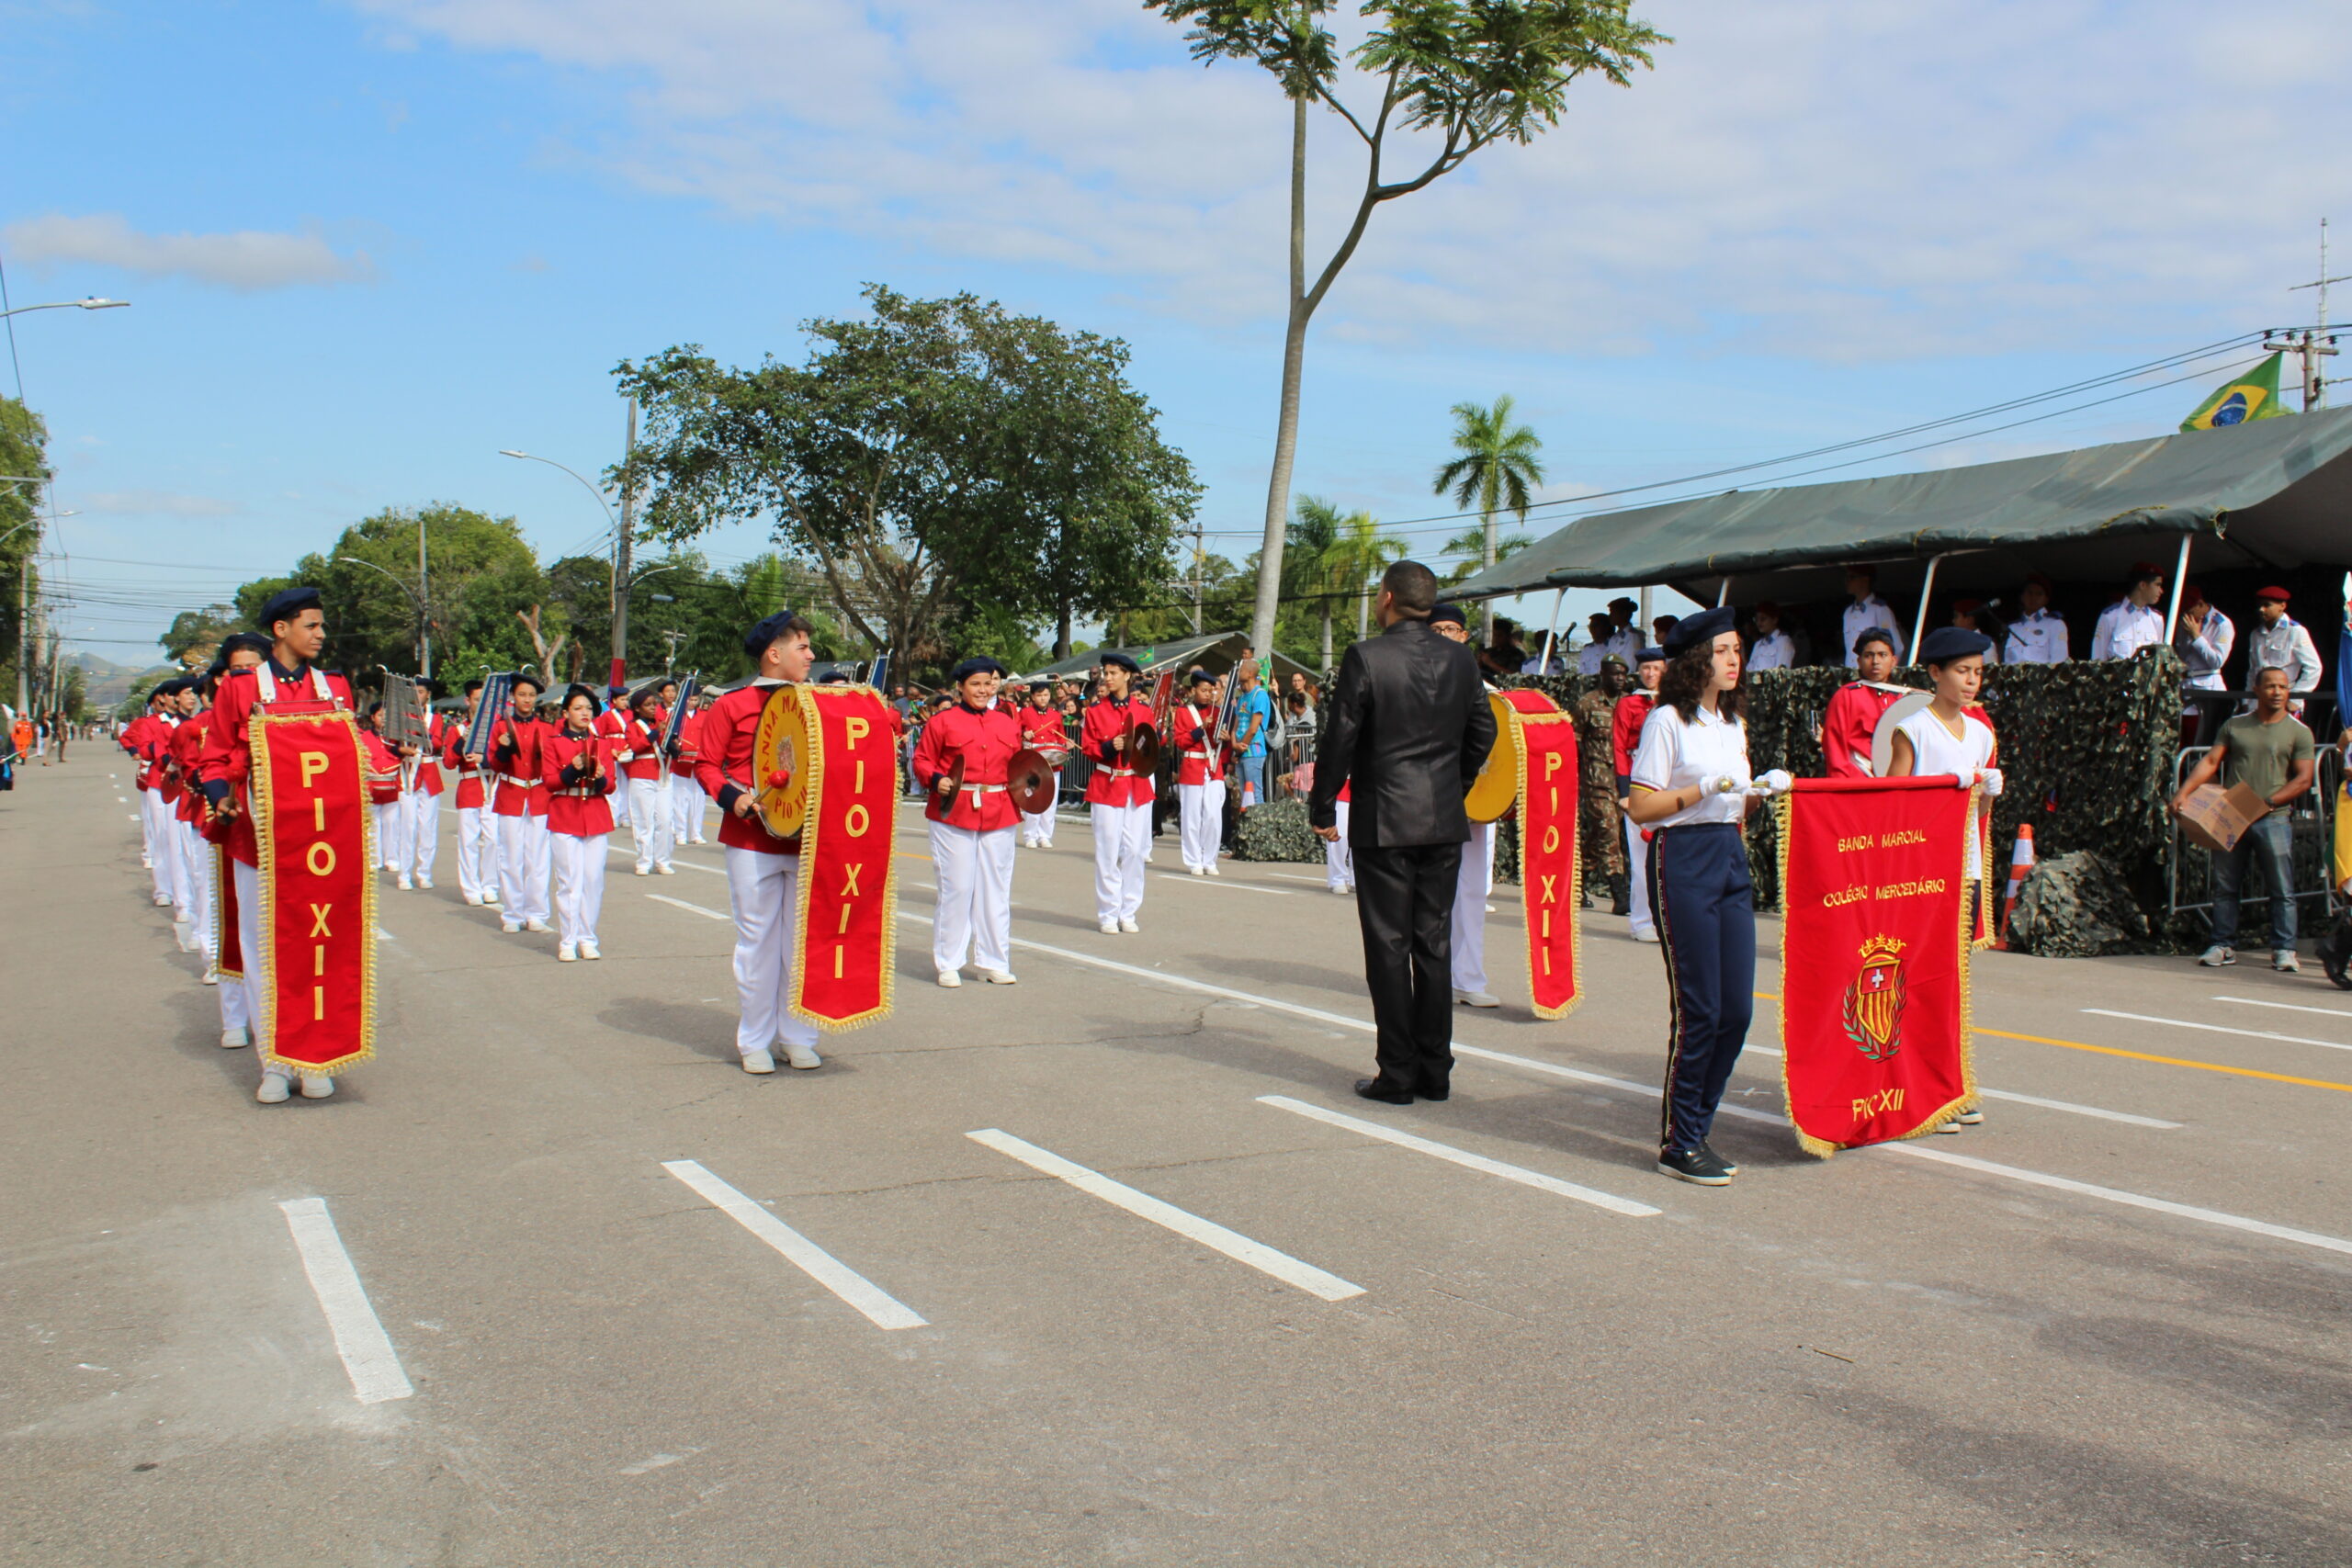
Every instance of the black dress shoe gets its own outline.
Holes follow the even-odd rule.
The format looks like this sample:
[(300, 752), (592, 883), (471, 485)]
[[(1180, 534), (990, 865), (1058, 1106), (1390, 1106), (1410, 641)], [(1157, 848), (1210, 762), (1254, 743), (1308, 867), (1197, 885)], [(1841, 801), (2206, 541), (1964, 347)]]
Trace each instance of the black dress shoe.
[(1426, 1077), (1416, 1091), (1419, 1098), (1425, 1100), (1442, 1102), (1450, 1100), (1450, 1080), (1438, 1080), (1433, 1083)]
[(1398, 1089), (1376, 1077), (1357, 1079), (1353, 1085), (1355, 1095), (1367, 1100), (1396, 1105), (1410, 1105), (1415, 1098), (1411, 1091)]

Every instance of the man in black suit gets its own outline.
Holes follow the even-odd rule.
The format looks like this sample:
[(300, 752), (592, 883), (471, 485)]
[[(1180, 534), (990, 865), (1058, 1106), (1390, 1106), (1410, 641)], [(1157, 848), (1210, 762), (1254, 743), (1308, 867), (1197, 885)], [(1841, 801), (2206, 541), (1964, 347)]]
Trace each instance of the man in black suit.
[(1451, 1064), (1451, 922), (1463, 847), (1470, 833), (1463, 800), (1496, 739), (1495, 726), (1473, 651), (1430, 630), (1438, 583), (1427, 566), (1406, 560), (1387, 569), (1375, 606), (1383, 635), (1351, 645), (1342, 660), (1327, 712), (1309, 807), (1310, 823), (1326, 840), (1336, 840), (1336, 798), (1342, 783), (1352, 786), (1349, 840), (1356, 866), (1357, 903), (1377, 1032), (1377, 1076), (1356, 1082), (1359, 1096), (1392, 1104), (1448, 1098)]

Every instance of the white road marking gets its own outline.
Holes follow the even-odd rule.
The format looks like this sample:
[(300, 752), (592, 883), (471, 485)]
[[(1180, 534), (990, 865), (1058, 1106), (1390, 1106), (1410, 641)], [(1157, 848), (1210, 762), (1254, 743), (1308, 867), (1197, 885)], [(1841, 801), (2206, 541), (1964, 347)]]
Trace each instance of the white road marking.
[(663, 1168), (885, 1331), (926, 1326), (924, 1319), (854, 1271), (695, 1160), (663, 1161)]
[(649, 893), (645, 896), (652, 900), (704, 916), (716, 920), (732, 922), (733, 918), (730, 913), (717, 911), (699, 905), (659, 894)]
[(1274, 896), (1292, 897), (1296, 895), (1287, 890), (1268, 888), (1243, 882), (1225, 882), (1221, 878), (1195, 877), (1188, 874), (1158, 873), (1159, 879), (1255, 892)]
[(2219, 1001), (2311, 1013), (2339, 1018), (2352, 1019), (2352, 1010), (2287, 1003), (2274, 1000), (2226, 996), (2217, 996), (2211, 998)]
[[(2041, 1108), (2160, 1130), (2178, 1130), (2182, 1123), (2041, 1097), (1985, 1088), (1980, 1085), (1977, 1091), (1980, 1097), (2031, 1105)], [(1785, 1055), (1780, 1048), (1750, 1043), (1743, 1046), (1743, 1053), (1777, 1056)]]
[(995, 1128), (967, 1132), (969, 1138), (1137, 1216), (1166, 1228), (1329, 1303), (1366, 1293), (1363, 1288), (1229, 1229), (1202, 1218)]
[(2296, 1043), (2343, 1051), (2352, 1051), (2352, 1044), (2287, 1035), (2271, 1032), (2233, 1028), (2227, 1026), (2100, 1009), (2082, 1009), (2083, 1013), (2134, 1021), (2142, 1021), (2202, 1032), (2214, 1032), (2280, 1043)]
[(375, 939), (381, 941), (390, 941), (396, 940), (392, 933), (379, 925), (374, 930)]
[(1371, 1122), (1278, 1095), (1257, 1096), (1259, 1102), (1430, 1156), (1467, 1168), (1626, 1215), (1643, 1217), (1659, 1214), (1657, 1208), (1442, 1144)]
[(1277, 872), (1271, 872), (1266, 874), (1283, 879), (1321, 886), (1328, 886), (1328, 877)]
[(356, 1274), (323, 1200), (309, 1198), (280, 1202), (311, 1288), (324, 1315), (358, 1403), (372, 1404), (411, 1397), (413, 1390)]

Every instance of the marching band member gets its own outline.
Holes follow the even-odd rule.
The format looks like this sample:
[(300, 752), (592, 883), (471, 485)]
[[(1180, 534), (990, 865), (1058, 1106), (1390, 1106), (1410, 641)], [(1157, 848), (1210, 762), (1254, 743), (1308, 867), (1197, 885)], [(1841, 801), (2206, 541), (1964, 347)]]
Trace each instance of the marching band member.
[(1894, 638), (1883, 628), (1872, 626), (1857, 635), (1851, 656), (1858, 678), (1835, 691), (1824, 713), (1822, 740), (1826, 777), (1864, 778), (1871, 776), (1874, 739), (1878, 723), (1888, 708), (1907, 693), (1907, 688), (1890, 684), (1896, 660)]
[(405, 833), (405, 796), (401, 787), (400, 761), (381, 736), (383, 703), (375, 701), (368, 705), (358, 723), (361, 743), (368, 756), (367, 782), (373, 830), (373, 844), (379, 870), (397, 871), (395, 845)]
[[(968, 954), (986, 982), (1005, 985), (1016, 983), (1009, 966), (1011, 886), (1014, 859), (1012, 829), (1020, 814), (1007, 796), (1010, 763), (1022, 743), (1020, 726), (1010, 709), (993, 705), (997, 683), (1005, 671), (998, 661), (983, 656), (963, 660), (948, 675), (959, 701), (926, 726), (913, 759), (914, 776), (926, 794), (926, 817), (938, 892), (933, 930), (933, 958), (940, 986), (952, 988), (962, 985), (960, 971)], [(960, 785), (951, 777), (950, 769), (959, 758), (963, 763)]]
[(1652, 835), (1631, 817), (1629, 809), (1633, 759), (1646, 721), (1657, 702), (1657, 693), (1668, 662), (1665, 650), (1657, 646), (1637, 649), (1634, 659), (1636, 688), (1619, 699), (1613, 715), (1611, 746), (1629, 868), (1630, 899), (1629, 932), (1636, 942), (1655, 943), (1658, 941), (1649, 894), (1646, 864)]
[(763, 708), (776, 686), (805, 682), (813, 662), (808, 624), (786, 608), (751, 626), (742, 644), (758, 672), (753, 680), (717, 699), (701, 715), (696, 779), (720, 807), (719, 840), (725, 856), (737, 936), (732, 962), (741, 1008), (736, 1044), (744, 1072), (774, 1073), (773, 1047), (783, 1046), (789, 1066), (805, 1070), (820, 1067), (816, 1024), (791, 1012), (787, 1005), (797, 903), (800, 839), (777, 839), (756, 813), (757, 797), (768, 782), (753, 777), (755, 739)]
[(500, 850), (498, 883), (502, 899), (501, 929), (510, 934), (526, 931), (548, 933), (552, 852), (546, 817), (548, 798), (541, 770), (540, 748), (550, 727), (536, 716), (541, 689), (537, 677), (523, 671), (514, 678), (512, 711), (499, 722), (492, 735), (490, 761), (498, 779), (491, 807), (498, 819)]
[(457, 771), (458, 860), (460, 893), (468, 906), (494, 905), (500, 901), (497, 886), (498, 855), (496, 817), (491, 812), (482, 757), (461, 750), (482, 698), (483, 682), (479, 679), (465, 682), (466, 718), (462, 723), (447, 728), (442, 762)]
[(673, 874), (671, 807), (664, 786), (665, 762), (659, 750), (659, 734), (662, 725), (660, 689), (650, 683), (636, 694), (631, 705), (634, 713), (626, 728), (624, 744), (616, 754), (627, 781), (626, 805), (636, 858), (634, 874)]
[[(220, 1043), (224, 1048), (240, 1049), (253, 1043), (251, 1000), (243, 976), (223, 978), (219, 970), (220, 939), (214, 928), (223, 908), (220, 878), (230, 874), (231, 862), (215, 834), (209, 800), (199, 784), (188, 793), (198, 803), (195, 818), (202, 855), (205, 905), (204, 929), (208, 964), (204, 983), (216, 987), (221, 1030)], [(254, 632), (238, 632), (224, 638), (206, 680), (216, 706), (222, 681), (232, 671), (254, 668), (272, 650), (271, 639)], [(200, 782), (201, 751), (211, 728), (209, 720), (192, 727), (198, 731), (198, 761), (187, 776)]]
[(706, 694), (696, 694), (691, 709), (681, 722), (675, 742), (676, 751), (669, 760), (672, 797), (672, 845), (705, 844), (704, 816), (707, 801), (699, 778), (699, 744), (705, 718), (713, 699)]
[(205, 954), (202, 984), (218, 985), (215, 941), (212, 929), (211, 847), (203, 835), (203, 793), (197, 786), (205, 727), (206, 698), (217, 681), (217, 672), (209, 670), (205, 675), (191, 677), (180, 698), (185, 713), (170, 738), (168, 766), (182, 786), (170, 824), (178, 861), (177, 886), (184, 897), (180, 911), (189, 929), (181, 945)]
[(539, 749), (542, 783), (548, 793), (547, 823), (550, 842), (560, 962), (600, 959), (597, 934), (614, 817), (609, 803), (619, 772), (616, 761), (622, 743), (598, 724), (599, 705), (592, 689), (575, 682), (565, 692), (560, 726), (542, 739)]
[(180, 910), (185, 896), (180, 886), (181, 863), (171, 836), (171, 823), (183, 786), (169, 766), (171, 737), (183, 721), (179, 695), (185, 689), (185, 679), (177, 677), (160, 683), (153, 723), (143, 735), (141, 753), (146, 761), (151, 791), (145, 804), (153, 818), (152, 848), (155, 863), (156, 906), (175, 908), (175, 923), (186, 919)]
[[(394, 846), (398, 889), (434, 888), (432, 874), (436, 861), (439, 798), (444, 791), (439, 761), (447, 739), (445, 720), (427, 710), (426, 739), (422, 746), (404, 745), (395, 749), (406, 779), (401, 806), (401, 838)], [(430, 683), (421, 679), (417, 682), (420, 698), (429, 705), (432, 694)]]
[[(254, 709), (286, 702), (329, 702), (347, 709), (354, 705), (348, 682), (318, 669), (314, 662), (326, 639), (322, 597), (314, 587), (293, 587), (280, 592), (265, 604), (257, 618), (271, 638), (270, 652), (253, 665), (230, 671), (221, 682), (201, 756), (199, 776), (216, 823), (225, 823), (225, 844), (232, 865), (248, 1013), (265, 1065), (255, 1099), (262, 1103), (281, 1103), (292, 1093), (291, 1073), (268, 1064), (269, 1041), (259, 1037), (277, 961), (277, 932), (265, 942), (259, 921), (261, 905), (256, 834), (245, 807), (244, 788), (251, 773), (249, 718)], [(301, 1096), (322, 1100), (334, 1094), (334, 1077), (327, 1073), (300, 1073)]]
[(164, 688), (170, 683), (164, 681), (148, 692), (145, 711), (124, 728), (118, 741), (136, 763), (133, 783), (138, 793), (142, 849), (142, 864), (151, 871), (153, 905), (165, 908), (172, 907), (172, 869), (161, 848), (160, 760), (154, 748), (159, 734), (172, 728), (162, 713), (170, 694)]
[[(1060, 715), (1052, 708), (1052, 682), (1041, 681), (1029, 691), (1029, 703), (1019, 710), (1019, 719), (1023, 746), (1041, 751), (1058, 770), (1059, 759), (1068, 752), (1068, 740)], [(1057, 801), (1050, 802), (1042, 812), (1023, 814), (1023, 845), (1033, 848), (1051, 848)], [(904, 715), (894, 705), (891, 710), (894, 724), (903, 733)]]
[(133, 787), (140, 796), (138, 818), (141, 829), (141, 867), (152, 871), (153, 862), (152, 837), (152, 821), (145, 798), (148, 784), (144, 761), (140, 753), (140, 746), (146, 730), (148, 718), (153, 716), (156, 696), (152, 687), (147, 695), (145, 711), (123, 725), (115, 737), (117, 743), (134, 762)]
[(1179, 750), (1177, 785), (1180, 807), (1180, 843), (1183, 863), (1191, 875), (1218, 875), (1217, 863), (1227, 789), (1217, 727), (1219, 716), (1216, 679), (1205, 669), (1193, 669), (1187, 679), (1188, 700), (1174, 713), (1172, 739)]
[(1154, 785), (1148, 776), (1137, 772), (1125, 754), (1131, 728), (1152, 721), (1149, 702), (1130, 694), (1130, 685), (1140, 673), (1140, 666), (1127, 654), (1114, 650), (1102, 655), (1102, 695), (1087, 708), (1080, 742), (1096, 766), (1086, 787), (1094, 840), (1098, 925), (1103, 934), (1139, 932), (1136, 917), (1144, 892), (1147, 859), (1149, 851)]
[(1352, 850), (1347, 836), (1351, 800), (1351, 780), (1342, 784), (1335, 799), (1337, 837), (1325, 842), (1328, 889), (1335, 896), (1351, 896), (1355, 891)]
[[(1742, 655), (1731, 607), (1718, 606), (1684, 618), (1675, 628), (1656, 705), (1645, 723), (1632, 770), (1632, 818), (1653, 830), (1647, 874), (1671, 993), (1669, 1052), (1664, 1089), (1658, 1170), (1676, 1179), (1702, 1185), (1726, 1186), (1737, 1170), (1707, 1143), (1716, 1110), (1742, 1046), (1753, 1010), (1755, 944), (1753, 896), (1741, 826), (1755, 799), (1737, 692)], [(1787, 788), (1787, 775), (1775, 773), (1767, 781), (1776, 791)]]
[[(1452, 916), (1451, 985), (1455, 1004), (1482, 1010), (1498, 1007), (1498, 999), (1489, 992), (1484, 967), (1484, 944), (1487, 901), (1491, 895), (1495, 839), (1493, 823), (1474, 821), (1469, 824), (1470, 835), (1463, 849)], [(1469, 641), (1465, 615), (1459, 605), (1442, 602), (1432, 608), (1427, 624), (1440, 636), (1466, 646)], [(1492, 684), (1482, 682), (1483, 692), (1493, 693)]]

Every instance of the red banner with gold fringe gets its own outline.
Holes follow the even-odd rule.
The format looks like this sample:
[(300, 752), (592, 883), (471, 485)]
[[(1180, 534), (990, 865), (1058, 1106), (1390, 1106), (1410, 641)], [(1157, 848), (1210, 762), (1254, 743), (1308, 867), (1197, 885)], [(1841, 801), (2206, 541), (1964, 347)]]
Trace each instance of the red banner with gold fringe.
[(211, 900), (216, 971), (222, 979), (242, 979), (244, 968), (238, 921), (239, 916), (232, 863), (224, 843), (208, 841), (205, 847), (214, 882), (214, 896)]
[(1823, 1158), (1846, 1148), (1920, 1135), (1950, 1120), (1975, 1097), (1970, 1048), (1969, 956), (1975, 908), (1966, 899), (1965, 852), (1977, 797), (1948, 777), (1889, 779), (1805, 779), (1776, 802), (1783, 920), (1781, 1016), (1786, 1102), (1802, 1148)]
[(1521, 884), (1525, 922), (1531, 1006), (1537, 1018), (1555, 1019), (1566, 1015), (1580, 1001), (1577, 901), (1578, 861), (1577, 824), (1578, 756), (1573, 720), (1539, 691), (1523, 689), (1502, 693), (1502, 702), (1516, 739)]
[(364, 748), (351, 711), (326, 703), (288, 702), (256, 706), (248, 723), (252, 765), (250, 804), (258, 853), (258, 930), (265, 953), (243, 956), (263, 966), (262, 1016), (254, 1022), (267, 1066), (293, 1072), (330, 1074), (373, 1055), (375, 888)]
[(798, 950), (793, 966), (789, 1005), (794, 1013), (837, 1031), (871, 1022), (889, 1013), (895, 948), (895, 811), (898, 780), (894, 733), (882, 694), (865, 685), (802, 685), (792, 689), (799, 708), (798, 728), (808, 742), (798, 749), (807, 777), (798, 890)]

